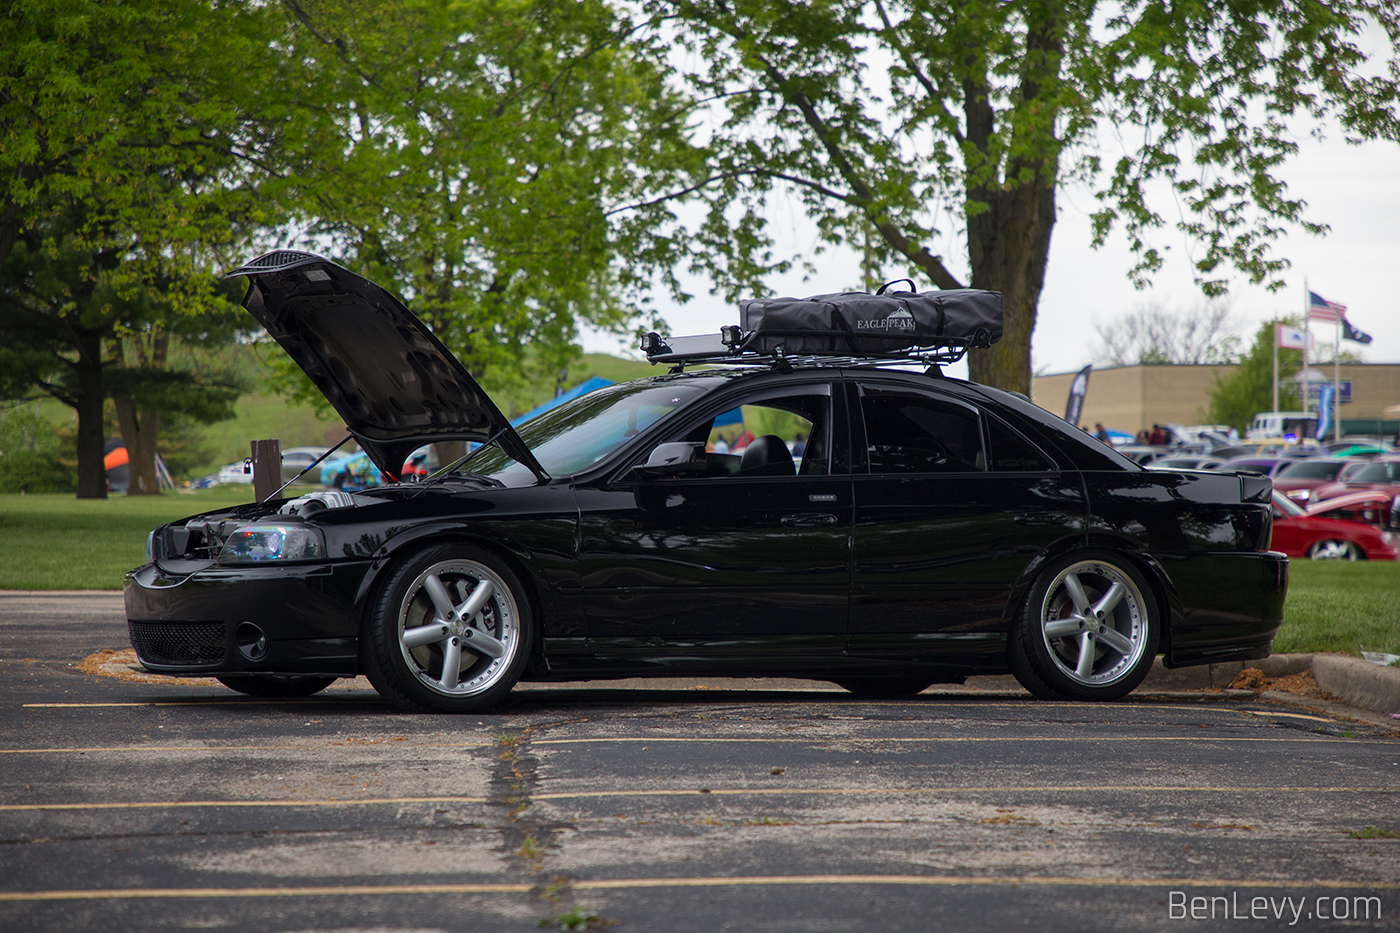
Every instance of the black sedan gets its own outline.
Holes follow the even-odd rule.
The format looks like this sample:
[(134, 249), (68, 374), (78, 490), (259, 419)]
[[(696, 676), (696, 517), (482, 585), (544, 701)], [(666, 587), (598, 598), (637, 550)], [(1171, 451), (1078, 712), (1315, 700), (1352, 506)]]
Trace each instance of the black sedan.
[(514, 429), (456, 359), (387, 291), (320, 257), (284, 251), (259, 258), (236, 272), (250, 279), (245, 305), (322, 390), (387, 478), (395, 477), (408, 452), (428, 442), (470, 441), (474, 451), (425, 479), (350, 493), (322, 492), (230, 508), (161, 526), (151, 534), (148, 563), (128, 574), (125, 596), (131, 639), (144, 666), (166, 674), (212, 676), (247, 694), (306, 694), (363, 672), (383, 696), (404, 709), (468, 712), (495, 705), (518, 681), (707, 675), (820, 677), (865, 694), (907, 694), (974, 674), (1010, 671), (1037, 697), (1088, 700), (1119, 698), (1139, 684), (1159, 653), (1169, 667), (1265, 657), (1280, 623), (1288, 561), (1270, 548), (1270, 481), (1247, 475), (1147, 471), (1019, 396), (924, 371), (846, 357), (735, 359), (741, 365), (687, 370), (684, 358), (668, 374), (599, 389)]

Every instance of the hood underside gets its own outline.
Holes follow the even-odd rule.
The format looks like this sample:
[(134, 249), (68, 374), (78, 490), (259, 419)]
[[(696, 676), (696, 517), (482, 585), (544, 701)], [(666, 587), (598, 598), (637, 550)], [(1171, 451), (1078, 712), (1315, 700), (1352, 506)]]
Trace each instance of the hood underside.
[(504, 416), (457, 358), (397, 298), (381, 287), (318, 255), (281, 249), (258, 257), (228, 274), (250, 279), (243, 304), (323, 393), (379, 470), (397, 479), (407, 454), (427, 443), (462, 440), (483, 443), (495, 437), (507, 454), (532, 470), (542, 480), (548, 477)]

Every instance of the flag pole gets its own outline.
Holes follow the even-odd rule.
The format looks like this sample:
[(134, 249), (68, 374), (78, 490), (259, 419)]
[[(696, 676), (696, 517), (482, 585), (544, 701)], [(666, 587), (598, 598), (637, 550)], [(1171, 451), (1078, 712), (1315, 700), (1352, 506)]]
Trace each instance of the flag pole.
[(1279, 408), (1279, 362), (1280, 354), (1279, 350), (1280, 336), (1279, 318), (1276, 310), (1274, 322), (1275, 326), (1275, 331), (1273, 343), (1273, 376), (1272, 411), (1277, 412)]
[(1335, 323), (1334, 376), (1333, 411), (1334, 441), (1340, 440), (1340, 345), (1342, 330), (1342, 317), (1338, 316)]
[(1309, 397), (1310, 383), (1308, 377), (1308, 348), (1310, 341), (1310, 294), (1306, 276), (1304, 282), (1304, 334), (1303, 361), (1301, 373), (1302, 377), (1302, 411), (1305, 417), (1309, 410)]

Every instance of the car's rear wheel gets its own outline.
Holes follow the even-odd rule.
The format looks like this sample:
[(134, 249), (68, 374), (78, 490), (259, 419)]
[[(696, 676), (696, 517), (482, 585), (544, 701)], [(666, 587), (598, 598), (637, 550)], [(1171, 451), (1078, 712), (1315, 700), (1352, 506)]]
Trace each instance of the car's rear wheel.
[(1092, 552), (1066, 557), (1048, 566), (1037, 578), (1008, 640), (1008, 662), (1016, 678), (1029, 692), (1041, 699), (1105, 700), (1124, 697), (1144, 679), (1152, 666), (1159, 640), (1160, 610), (1143, 575), (1122, 557), (1107, 553)]
[(419, 552), (394, 567), (372, 606), (362, 638), (366, 673), (379, 694), (405, 710), (461, 713), (481, 711), (495, 704), (514, 687), (527, 661), (533, 630), (529, 604), (519, 580), (504, 562), (486, 550), (450, 544)]
[(333, 684), (337, 678), (323, 676), (255, 674), (235, 675), (216, 675), (217, 680), (226, 687), (246, 695), (261, 697), (305, 697), (318, 693)]
[(1340, 560), (1355, 561), (1360, 559), (1364, 556), (1358, 546), (1353, 542), (1342, 540), (1326, 540), (1316, 542), (1309, 548), (1307, 556), (1314, 560)]
[(867, 678), (849, 678), (833, 681), (839, 686), (855, 695), (877, 697), (902, 697), (915, 696), (933, 684), (934, 680), (924, 677), (869, 677)]

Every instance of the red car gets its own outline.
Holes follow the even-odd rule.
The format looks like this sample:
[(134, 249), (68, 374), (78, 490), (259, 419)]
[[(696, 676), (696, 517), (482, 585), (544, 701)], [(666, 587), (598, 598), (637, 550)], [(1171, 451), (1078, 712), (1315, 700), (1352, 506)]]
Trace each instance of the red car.
[(1336, 481), (1317, 487), (1314, 491), (1313, 501), (1334, 498), (1345, 494), (1369, 489), (1386, 492), (1393, 497), (1400, 492), (1400, 459), (1388, 458), (1352, 463), (1339, 474)]
[(1376, 526), (1383, 531), (1400, 531), (1400, 513), (1395, 509), (1399, 496), (1393, 496), (1388, 492), (1376, 490), (1363, 490), (1318, 502), (1305, 510), (1307, 516), (1359, 522)]
[(1369, 462), (1337, 458), (1318, 457), (1296, 460), (1286, 465), (1274, 475), (1274, 489), (1283, 492), (1291, 499), (1305, 507), (1318, 500), (1317, 488), (1336, 483), (1345, 469), (1355, 464), (1359, 466)]
[(1374, 526), (1360, 522), (1310, 516), (1284, 495), (1276, 491), (1273, 495), (1273, 525), (1271, 548), (1293, 557), (1306, 557), (1311, 559), (1366, 560), (1395, 560), (1400, 557), (1395, 536)]

